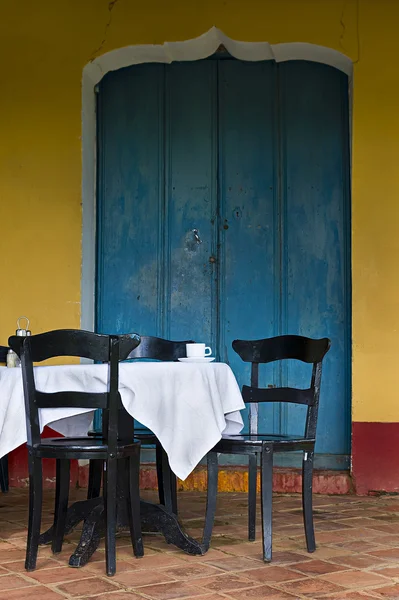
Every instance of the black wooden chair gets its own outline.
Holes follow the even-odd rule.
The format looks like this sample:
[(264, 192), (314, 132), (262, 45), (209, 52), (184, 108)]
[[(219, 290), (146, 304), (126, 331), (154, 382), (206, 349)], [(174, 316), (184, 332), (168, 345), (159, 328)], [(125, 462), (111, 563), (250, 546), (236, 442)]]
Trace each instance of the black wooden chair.
[(9, 348), (8, 346), (0, 346), (0, 363), (6, 363), (7, 357), (7, 355)]
[[(106, 336), (78, 330), (57, 330), (25, 338), (13, 336), (9, 338), (9, 346), (21, 356), (27, 427), (27, 436), (30, 492), (29, 497), (29, 525), (25, 568), (30, 571), (36, 567), (41, 521), (42, 499), (42, 458), (56, 458), (56, 493), (52, 548), (53, 553), (61, 552), (67, 512), (71, 459), (95, 459), (102, 468), (104, 464), (104, 502), (106, 525), (106, 569), (108, 576), (116, 572), (116, 560), (117, 460), (125, 461), (129, 490), (125, 490), (128, 508), (133, 549), (136, 556), (143, 556), (143, 546), (141, 534), (139, 480), (140, 444), (132, 439), (125, 444), (118, 439), (118, 416), (122, 409), (118, 387), (118, 374), (119, 360), (125, 358), (140, 342), (139, 336)], [(103, 393), (61, 391), (56, 393), (44, 393), (36, 389), (32, 362), (39, 362), (58, 356), (82, 357), (108, 363), (108, 390)], [(100, 408), (104, 410), (103, 433), (102, 438), (40, 438), (39, 408), (48, 408), (63, 407)]]
[[(272, 490), (273, 454), (277, 452), (303, 451), (302, 486), (303, 510), (305, 533), (308, 553), (316, 549), (313, 523), (312, 492), (313, 463), (323, 359), (330, 347), (330, 340), (326, 338), (318, 340), (291, 335), (253, 341), (235, 340), (232, 345), (234, 350), (243, 361), (251, 363), (251, 385), (242, 387), (243, 400), (249, 405), (249, 434), (225, 437), (212, 449), (208, 456), (208, 485), (207, 512), (204, 539), (204, 546), (209, 547), (216, 505), (218, 470), (218, 453), (249, 455), (249, 492), (248, 496), (249, 512), (249, 538), (252, 542), (255, 538), (257, 465), (257, 457), (260, 456), (262, 526), (263, 538), (263, 556), (265, 563), (272, 560)], [(258, 405), (265, 402), (284, 402), (308, 406), (304, 436), (280, 435), (258, 433)], [(310, 387), (306, 389), (289, 388), (258, 388), (259, 363), (269, 363), (286, 359), (293, 359), (313, 365)]]
[[(9, 491), (9, 485), (8, 462), (8, 454), (0, 458), (0, 488), (3, 493)], [(8, 346), (0, 346), (0, 364), (5, 363), (7, 359), (7, 355), (9, 348)]]
[[(155, 444), (156, 452), (156, 463), (158, 486), (159, 499), (160, 503), (177, 515), (177, 482), (175, 474), (171, 471), (166, 453), (163, 449), (159, 441), (153, 433), (146, 433), (135, 430), (135, 438), (141, 441), (143, 447), (153, 447)], [(148, 359), (160, 361), (177, 361), (179, 358), (186, 357), (186, 343), (193, 343), (193, 340), (181, 341), (173, 341), (151, 336), (141, 336), (141, 343), (127, 356), (127, 360)], [(91, 461), (89, 468), (88, 498), (94, 498), (99, 496), (101, 487), (101, 472), (96, 462)], [(98, 432), (92, 431), (88, 435), (97, 436)]]

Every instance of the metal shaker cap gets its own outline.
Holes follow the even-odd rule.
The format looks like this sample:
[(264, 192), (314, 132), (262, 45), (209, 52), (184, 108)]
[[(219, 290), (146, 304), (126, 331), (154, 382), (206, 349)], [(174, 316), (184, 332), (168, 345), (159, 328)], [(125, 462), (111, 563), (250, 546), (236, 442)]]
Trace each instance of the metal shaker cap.
[[(28, 329), (30, 322), (28, 318), (24, 316), (22, 316), (18, 318), (17, 322), (17, 326), (16, 335), (22, 337), (28, 336), (31, 335), (31, 331)], [(23, 319), (27, 320), (26, 321), (26, 328), (22, 328), (20, 325), (20, 321)]]

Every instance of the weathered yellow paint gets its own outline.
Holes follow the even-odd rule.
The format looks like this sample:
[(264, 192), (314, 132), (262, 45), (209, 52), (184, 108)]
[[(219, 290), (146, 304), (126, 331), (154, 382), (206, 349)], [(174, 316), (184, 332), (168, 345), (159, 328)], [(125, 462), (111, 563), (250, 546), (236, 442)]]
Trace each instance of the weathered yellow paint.
[(330, 47), (342, 52), (354, 61), (353, 145), (353, 419), (359, 421), (399, 421), (399, 405), (396, 398), (396, 363), (399, 358), (399, 279), (397, 275), (399, 252), (399, 171), (397, 167), (399, 152), (399, 71), (397, 67), (399, 3), (393, 0), (230, 0), (149, 0), (141, 3), (130, 0), (66, 0), (34, 2), (26, 0), (1, 3), (2, 33), (0, 39), (1, 92), (0, 97), (0, 185), (1, 215), (0, 221), (2, 292), (0, 319), (0, 344), (15, 330), (15, 320), (21, 314), (29, 315), (33, 332), (59, 327), (78, 327), (80, 320), (81, 208), (81, 78), (84, 65), (94, 57), (118, 47), (134, 44), (156, 44), (196, 37), (215, 25), (232, 38), (246, 41), (291, 42), (302, 41)]

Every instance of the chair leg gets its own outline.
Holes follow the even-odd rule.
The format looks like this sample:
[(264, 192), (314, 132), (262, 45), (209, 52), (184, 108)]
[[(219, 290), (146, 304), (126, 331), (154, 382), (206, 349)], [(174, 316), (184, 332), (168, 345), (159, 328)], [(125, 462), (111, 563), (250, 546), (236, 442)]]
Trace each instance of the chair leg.
[(158, 441), (156, 444), (156, 465), (157, 475), (158, 489), (159, 503), (164, 506), (165, 500), (163, 484), (162, 458), (163, 449), (160, 443)]
[(100, 496), (101, 488), (101, 484), (103, 465), (102, 461), (98, 460), (89, 460), (89, 473), (88, 490), (87, 499), (96, 498)]
[(25, 569), (28, 571), (35, 571), (37, 558), (40, 532), (42, 507), (42, 460), (29, 454), (28, 460), (29, 472), (29, 517)]
[(61, 552), (62, 548), (67, 513), (69, 492), (70, 476), (70, 461), (67, 459), (56, 459), (56, 487), (55, 508), (52, 545), (52, 552), (57, 553)]
[(272, 505), (273, 471), (273, 447), (270, 445), (264, 445), (262, 449), (261, 460), (261, 502), (262, 524), (263, 548), (263, 560), (269, 563), (272, 559)]
[(177, 495), (177, 478), (175, 474), (170, 468), (170, 466), (169, 465), (170, 473), (170, 488), (171, 498), (172, 512), (176, 515), (178, 514)]
[(140, 454), (138, 451), (138, 455), (134, 455), (126, 459), (126, 465), (127, 481), (128, 485), (126, 490), (127, 506), (132, 546), (136, 559), (144, 556), (143, 540), (141, 530), (140, 501), (139, 481), (140, 469)]
[(8, 462), (8, 455), (4, 455), (0, 460), (0, 487), (2, 492), (8, 492), (9, 488)]
[(116, 458), (109, 458), (105, 463), (106, 467), (104, 471), (104, 484), (103, 488), (104, 492), (105, 523), (106, 527), (105, 540), (106, 564), (106, 572), (108, 576), (114, 575), (116, 571), (116, 535), (117, 513), (117, 496), (116, 492), (117, 486), (117, 462)]
[(161, 445), (159, 453), (161, 453), (159, 461), (161, 465), (161, 480), (158, 479), (158, 484), (159, 490), (162, 488), (162, 493), (159, 491), (159, 497), (163, 496), (165, 509), (177, 515), (177, 481), (175, 476), (170, 467), (167, 454)]
[(248, 484), (248, 537), (249, 541), (255, 541), (256, 527), (256, 504), (257, 482), (257, 455), (252, 453), (249, 457)]
[(216, 452), (209, 452), (207, 456), (207, 497), (206, 510), (205, 523), (203, 535), (202, 545), (205, 552), (209, 549), (215, 517), (218, 483), (218, 456)]
[(309, 452), (304, 452), (303, 459), (302, 482), (302, 491), (303, 513), (305, 533), (307, 548), (308, 552), (313, 553), (316, 549), (313, 518), (312, 493), (313, 465), (314, 451)]

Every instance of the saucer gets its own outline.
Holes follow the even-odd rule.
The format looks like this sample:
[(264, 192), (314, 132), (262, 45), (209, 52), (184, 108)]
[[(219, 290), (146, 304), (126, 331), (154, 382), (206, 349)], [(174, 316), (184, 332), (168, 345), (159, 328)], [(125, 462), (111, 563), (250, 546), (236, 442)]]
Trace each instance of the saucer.
[(178, 358), (179, 361), (183, 362), (200, 363), (204, 363), (211, 362), (215, 360), (215, 357), (186, 357), (184, 358)]

